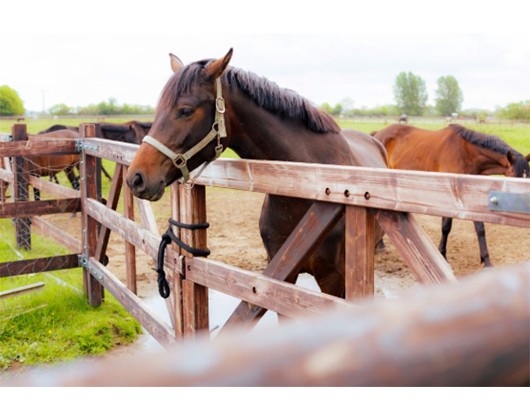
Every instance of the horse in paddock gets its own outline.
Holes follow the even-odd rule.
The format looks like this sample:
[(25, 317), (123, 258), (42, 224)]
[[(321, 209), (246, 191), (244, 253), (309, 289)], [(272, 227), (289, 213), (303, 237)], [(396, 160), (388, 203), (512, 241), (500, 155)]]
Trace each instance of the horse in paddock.
[[(133, 120), (123, 123), (114, 123), (96, 124), (96, 137), (135, 144), (140, 144), (142, 139), (147, 135), (152, 123)], [(59, 130), (70, 129), (79, 132), (79, 128), (56, 124), (41, 132), (39, 134), (47, 133)], [(101, 169), (104, 175), (109, 179), (111, 179), (111, 177), (102, 165)]]
[[(497, 174), (515, 177), (530, 177), (530, 170), (529, 165), (530, 155), (525, 157), (496, 136), (485, 134), (469, 129), (457, 124), (451, 124), (445, 128), (434, 131), (422, 129), (407, 125), (395, 124), (371, 134), (383, 143), (387, 151), (390, 168), (478, 175), (490, 175)], [(484, 222), (474, 222), (479, 244), (481, 261), (486, 267), (492, 265), (490, 259), (486, 241)], [(439, 246), (440, 253), (445, 257), (448, 237), (452, 226), (452, 218), (442, 218), (442, 234)]]
[(147, 135), (152, 123), (148, 122), (142, 122), (133, 120), (122, 124), (113, 123), (103, 124), (99, 124), (96, 129), (96, 136), (98, 137), (135, 144), (141, 144), (142, 139)]
[[(137, 197), (153, 201), (160, 199), (164, 193), (164, 188), (180, 178), (189, 179), (189, 172), (217, 158), (225, 148), (230, 147), (242, 158), (350, 165), (386, 168), (386, 151), (380, 142), (366, 134), (351, 130), (342, 131), (331, 116), (317, 109), (307, 100), (291, 90), (281, 88), (273, 82), (247, 71), (229, 66), (232, 55), (232, 49), (223, 58), (212, 60), (203, 60), (184, 65), (177, 57), (170, 55), (173, 74), (163, 90), (152, 127), (136, 154), (129, 168), (126, 182)], [(313, 203), (309, 200), (267, 194), (264, 199), (259, 224), (261, 236), (270, 261)], [(300, 272), (312, 273), (323, 292), (336, 296), (344, 296), (344, 242), (344, 216), (304, 262)], [(296, 283), (298, 272), (286, 281)], [(171, 153), (179, 154), (176, 158)]]
[[(56, 176), (61, 170), (65, 172), (73, 188), (79, 190), (79, 178), (75, 175), (74, 168), (79, 166), (79, 162), (80, 158), (78, 154), (71, 155), (46, 155), (38, 157), (32, 157), (28, 159), (29, 163), (29, 171), (31, 175), (42, 177), (47, 176), (54, 180), (58, 183)], [(52, 139), (67, 138), (76, 139), (80, 136), (77, 131), (68, 129), (57, 129), (50, 131), (45, 130), (34, 136), (32, 140), (40, 141), (46, 139)], [(34, 188), (35, 201), (40, 199), (40, 193), (38, 189)]]

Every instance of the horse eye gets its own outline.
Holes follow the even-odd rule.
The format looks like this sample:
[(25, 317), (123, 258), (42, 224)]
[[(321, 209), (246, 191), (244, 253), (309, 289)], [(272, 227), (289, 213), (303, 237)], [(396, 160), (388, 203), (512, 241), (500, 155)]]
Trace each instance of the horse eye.
[(177, 112), (177, 118), (187, 118), (191, 116), (194, 112), (194, 109), (190, 107), (186, 107), (179, 109)]

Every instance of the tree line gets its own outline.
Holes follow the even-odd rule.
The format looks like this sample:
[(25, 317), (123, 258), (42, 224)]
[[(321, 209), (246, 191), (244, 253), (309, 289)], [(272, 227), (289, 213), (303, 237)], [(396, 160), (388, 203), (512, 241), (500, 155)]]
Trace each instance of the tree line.
[[(393, 87), (395, 103), (371, 108), (354, 108), (352, 99), (347, 98), (333, 106), (328, 103), (321, 104), (320, 108), (335, 116), (394, 116), (404, 114), (411, 116), (422, 115), (433, 115), (450, 116), (454, 113), (477, 118), (491, 114), (490, 110), (482, 109), (462, 110), (463, 93), (456, 79), (452, 76), (443, 76), (438, 79), (434, 107), (427, 105), (428, 98), (425, 80), (411, 72), (400, 72), (396, 78)], [(71, 107), (65, 104), (58, 104), (51, 107), (47, 110), (47, 114), (60, 116), (83, 115), (153, 115), (155, 111), (151, 106), (124, 104), (120, 105), (114, 97), (96, 104), (77, 107)], [(17, 92), (6, 84), (0, 87), (0, 116), (20, 116), (25, 114), (23, 102)], [(525, 100), (520, 102), (510, 103), (503, 107), (498, 108), (495, 113), (499, 118), (506, 119), (530, 121), (530, 100)]]
[[(477, 118), (484, 117), (492, 113), (489, 109), (476, 109), (462, 110), (463, 92), (454, 76), (449, 75), (438, 77), (434, 107), (427, 104), (428, 94), (425, 80), (411, 72), (402, 72), (397, 75), (393, 85), (395, 104), (390, 104), (369, 108), (353, 108), (351, 99), (347, 98), (333, 106), (328, 103), (321, 104), (321, 109), (335, 116), (388, 116), (405, 115), (412, 116), (435, 115), (448, 117), (457, 114)], [(530, 121), (530, 100), (520, 101), (496, 109), (495, 113), (499, 118)]]

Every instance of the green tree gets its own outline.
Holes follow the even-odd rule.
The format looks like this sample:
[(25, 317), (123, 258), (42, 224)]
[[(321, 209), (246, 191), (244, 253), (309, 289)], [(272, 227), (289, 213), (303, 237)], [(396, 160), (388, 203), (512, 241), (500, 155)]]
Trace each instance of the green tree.
[(7, 116), (23, 115), (25, 112), (24, 108), (23, 103), (17, 92), (13, 89), (6, 85), (2, 85), (4, 86), (0, 86), (0, 115)]
[(454, 77), (449, 75), (440, 77), (437, 81), (437, 86), (435, 104), (436, 109), (440, 115), (447, 116), (460, 111), (463, 100), (463, 93), (459, 86), (458, 82)]
[(409, 115), (422, 115), (428, 98), (425, 81), (420, 77), (410, 72), (402, 72), (396, 77), (393, 89), (397, 106), (400, 112)]
[(51, 115), (70, 115), (74, 113), (73, 109), (65, 104), (56, 104), (48, 109), (48, 113)]

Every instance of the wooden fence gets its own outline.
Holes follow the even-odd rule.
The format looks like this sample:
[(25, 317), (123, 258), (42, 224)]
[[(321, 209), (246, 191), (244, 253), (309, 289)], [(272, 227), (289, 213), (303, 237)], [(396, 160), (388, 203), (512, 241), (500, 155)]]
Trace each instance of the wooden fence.
[[(416, 221), (413, 213), (443, 216), (530, 228), (530, 213), (509, 208), (513, 196), (524, 203), (530, 203), (530, 180), (311, 164), (222, 159), (210, 165), (192, 190), (176, 185), (171, 187), (172, 217), (184, 223), (204, 223), (206, 216), (205, 186), (218, 186), (316, 200), (313, 205), (262, 274), (251, 272), (208, 259), (193, 257), (175, 246), (166, 252), (164, 267), (171, 278), (172, 293), (167, 300), (172, 326), (165, 325), (136, 295), (135, 249), (141, 249), (156, 260), (160, 238), (148, 202), (136, 200), (143, 224), (134, 223), (132, 196), (122, 179), (139, 146), (94, 138), (94, 125), (80, 125), (80, 140), (54, 140), (42, 145), (27, 140), (0, 143), (0, 156), (26, 157), (44, 153), (82, 153), (80, 196), (70, 191), (55, 201), (27, 202), (27, 184), (37, 182), (42, 189), (47, 183), (40, 180), (24, 179), (24, 171), (15, 170), (12, 179), (5, 168), (0, 174), (0, 178), (15, 185), (15, 203), (2, 202), (0, 216), (21, 218), (44, 212), (56, 212), (79, 207), (83, 216), (81, 245), (71, 238), (66, 241), (78, 251), (77, 264), (66, 255), (63, 262), (84, 267), (84, 287), (91, 305), (101, 305), (103, 288), (113, 294), (163, 346), (170, 348), (184, 336), (208, 330), (208, 287), (235, 297), (242, 301), (220, 332), (220, 339), (232, 325), (253, 324), (267, 309), (291, 317), (326, 314), (331, 309), (351, 310), (354, 300), (374, 293), (374, 260), (375, 222), (379, 223), (419, 282), (426, 284), (454, 284), (456, 303), (459, 287), (450, 267)], [(346, 250), (346, 300), (340, 299), (284, 282), (299, 266), (333, 224), (345, 216)], [(128, 268), (125, 281), (120, 280), (103, 264), (110, 231), (120, 234), (130, 245), (127, 249)], [(97, 191), (97, 159), (107, 159), (117, 163), (106, 205), (102, 203)], [(179, 231), (174, 227), (175, 234), (194, 248), (206, 247), (206, 236), (198, 231)], [(125, 216), (115, 212), (121, 189), (125, 197)], [(520, 267), (520, 279), (530, 279), (530, 265)], [(0, 263), (0, 275), (8, 275), (9, 264)], [(24, 273), (39, 269), (40, 264), (25, 265)], [(14, 126), (13, 139), (25, 136), (16, 133), (23, 129)], [(507, 205), (498, 206), (506, 197), (511, 197)], [(517, 313), (528, 321), (528, 312)], [(444, 309), (440, 316), (449, 315)]]

